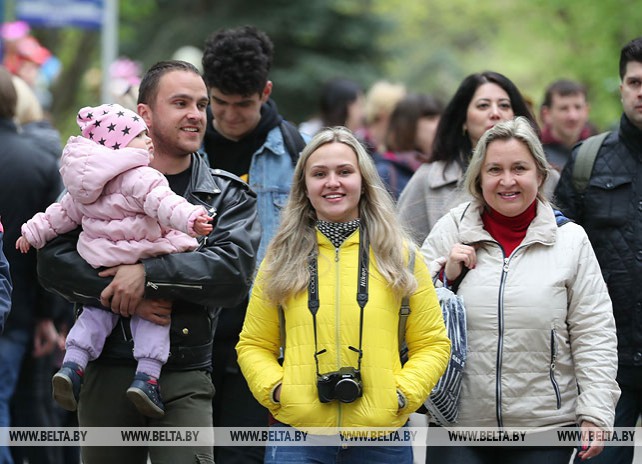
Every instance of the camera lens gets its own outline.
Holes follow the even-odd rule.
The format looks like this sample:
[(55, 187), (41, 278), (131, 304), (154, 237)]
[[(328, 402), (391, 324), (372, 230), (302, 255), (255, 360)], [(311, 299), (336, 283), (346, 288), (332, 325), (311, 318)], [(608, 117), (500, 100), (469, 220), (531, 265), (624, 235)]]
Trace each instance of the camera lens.
[(360, 385), (352, 379), (348, 378), (349, 379), (342, 379), (337, 382), (334, 389), (335, 397), (342, 402), (346, 403), (350, 403), (355, 401), (360, 395), (361, 389)]

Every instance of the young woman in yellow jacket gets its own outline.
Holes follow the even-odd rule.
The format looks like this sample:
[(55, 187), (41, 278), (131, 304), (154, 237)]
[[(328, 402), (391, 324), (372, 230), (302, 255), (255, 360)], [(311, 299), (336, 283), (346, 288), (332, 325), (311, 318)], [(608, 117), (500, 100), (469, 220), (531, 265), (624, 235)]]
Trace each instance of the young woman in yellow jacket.
[[(383, 427), (390, 433), (405, 425), (410, 414), (422, 404), (445, 369), (450, 347), (437, 298), (427, 269), (422, 259), (416, 259), (410, 270), (408, 261), (410, 242), (397, 222), (392, 201), (382, 184), (372, 160), (350, 131), (344, 128), (330, 128), (320, 132), (305, 148), (296, 166), (289, 201), (283, 212), (280, 229), (271, 243), (254, 285), (244, 325), (237, 348), (239, 364), (255, 397), (271, 412), (276, 421), (274, 428), (306, 430), (313, 434), (335, 436), (347, 428), (362, 427), (372, 428)], [(266, 463), (304, 462), (325, 462), (412, 463), (412, 443), (381, 446), (283, 446), (271, 442), (266, 449)], [(405, 325), (405, 340), (408, 346), (408, 361), (401, 366), (398, 335), (400, 305), (404, 295), (409, 295), (411, 312)], [(282, 364), (279, 359), (281, 340), (280, 307), (284, 316), (285, 354)]]

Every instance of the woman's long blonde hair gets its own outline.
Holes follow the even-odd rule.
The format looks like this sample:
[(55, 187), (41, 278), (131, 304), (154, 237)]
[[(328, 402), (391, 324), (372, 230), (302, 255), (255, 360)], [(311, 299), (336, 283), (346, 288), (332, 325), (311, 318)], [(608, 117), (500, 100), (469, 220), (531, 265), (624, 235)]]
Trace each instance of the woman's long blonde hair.
[(398, 222), (393, 201), (383, 185), (372, 159), (361, 144), (349, 130), (343, 127), (325, 128), (317, 134), (304, 149), (295, 167), (292, 186), (288, 201), (282, 213), (280, 227), (270, 244), (263, 264), (264, 280), (263, 284), (268, 297), (277, 304), (282, 304), (288, 297), (306, 289), (310, 277), (307, 262), (309, 255), (317, 250), (316, 229), (317, 216), (306, 194), (305, 171), (306, 161), (320, 147), (329, 143), (342, 143), (351, 148), (356, 155), (362, 179), (362, 193), (358, 206), (360, 219), (365, 226), (377, 268), (389, 284), (392, 291), (401, 296), (413, 293), (418, 285), (413, 273), (408, 270), (404, 250), (408, 246), (414, 246)]

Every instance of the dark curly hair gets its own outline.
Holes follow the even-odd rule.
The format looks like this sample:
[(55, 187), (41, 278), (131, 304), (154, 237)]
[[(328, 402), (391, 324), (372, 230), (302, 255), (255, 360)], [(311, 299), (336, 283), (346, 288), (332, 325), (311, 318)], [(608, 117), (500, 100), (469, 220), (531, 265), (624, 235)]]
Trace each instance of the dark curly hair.
[(245, 26), (236, 28), (219, 30), (206, 39), (202, 61), (205, 81), (209, 88), (213, 87), (228, 95), (237, 95), (248, 96), (262, 92), (266, 85), (273, 58), (273, 43), (265, 33), (252, 26)]

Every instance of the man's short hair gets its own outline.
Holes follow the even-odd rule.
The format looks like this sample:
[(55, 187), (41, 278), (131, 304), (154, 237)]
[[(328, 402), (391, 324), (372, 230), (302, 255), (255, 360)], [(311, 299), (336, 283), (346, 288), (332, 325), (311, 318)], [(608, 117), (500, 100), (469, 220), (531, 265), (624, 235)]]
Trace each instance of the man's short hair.
[(626, 68), (628, 63), (632, 61), (638, 62), (642, 63), (642, 37), (639, 37), (632, 40), (624, 46), (621, 50), (619, 66), (620, 77), (622, 80), (626, 72)]
[(553, 101), (553, 96), (558, 95), (563, 97), (580, 94), (584, 96), (587, 100), (587, 91), (585, 86), (578, 82), (565, 79), (560, 79), (552, 83), (547, 87), (542, 105), (544, 107), (551, 108)]
[(152, 105), (157, 97), (159, 83), (162, 76), (171, 71), (184, 71), (191, 72), (201, 77), (201, 75), (198, 69), (192, 64), (184, 61), (176, 60), (159, 61), (151, 67), (144, 75), (139, 86), (138, 103)]
[(11, 74), (9, 72), (4, 66), (0, 66), (0, 118), (7, 119), (13, 119), (16, 113), (17, 95), (13, 82)]
[(206, 39), (202, 61), (206, 84), (211, 88), (216, 88), (226, 95), (237, 95), (248, 96), (262, 92), (266, 85), (273, 58), (273, 43), (265, 33), (252, 26), (244, 26), (239, 28), (219, 30)]

